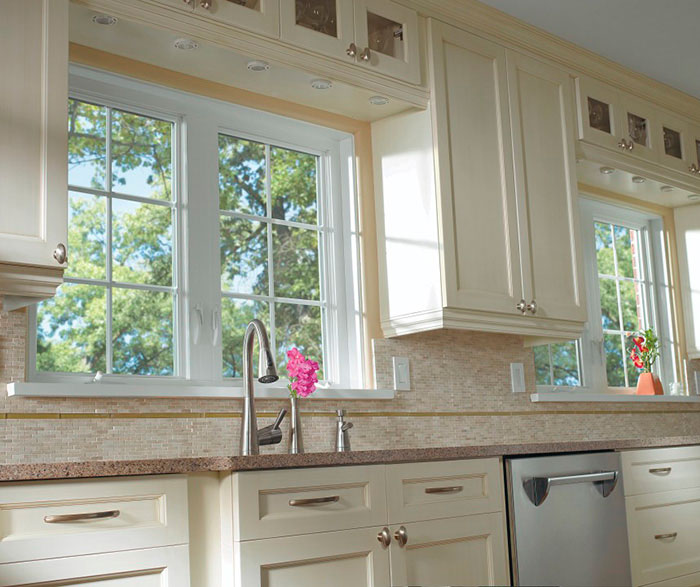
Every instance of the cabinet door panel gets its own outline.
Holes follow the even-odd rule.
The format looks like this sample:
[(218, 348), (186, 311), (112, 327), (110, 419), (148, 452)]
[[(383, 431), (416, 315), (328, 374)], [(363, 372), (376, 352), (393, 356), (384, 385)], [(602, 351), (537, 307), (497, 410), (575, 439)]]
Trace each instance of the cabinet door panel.
[(584, 321), (586, 317), (584, 299), (575, 168), (571, 79), (567, 73), (516, 53), (509, 52), (509, 85), (516, 168), (516, 187), (519, 207), (521, 247), (529, 253), (523, 255), (525, 298), (537, 302), (537, 316), (563, 320)]
[(657, 135), (653, 132), (654, 128), (654, 122), (658, 115), (658, 111), (650, 104), (623, 93), (620, 97), (622, 112), (623, 135), (627, 140), (632, 142), (633, 148), (628, 154), (651, 162), (658, 162), (662, 146)]
[(280, 24), (281, 38), (306, 50), (324, 54), (338, 58), (344, 58), (351, 62), (355, 60), (346, 54), (347, 48), (354, 39), (354, 24), (353, 3), (346, 0), (321, 0), (317, 2), (282, 0), (280, 6)]
[(626, 123), (619, 101), (619, 96), (617, 91), (603, 83), (581, 76), (576, 79), (578, 108), (578, 138), (590, 143), (614, 149), (619, 149), (618, 144), (621, 138), (627, 138)]
[(196, 10), (197, 14), (210, 17), (216, 20), (241, 28), (261, 33), (274, 38), (279, 37), (279, 0), (250, 0), (242, 3), (236, 0), (210, 0), (209, 8), (204, 8), (200, 2), (196, 0)]
[(444, 24), (431, 22), (432, 89), (438, 164), (446, 305), (457, 308), (517, 314), (516, 306), (522, 293), (512, 161), (512, 147), (509, 122), (505, 51), (502, 47)]

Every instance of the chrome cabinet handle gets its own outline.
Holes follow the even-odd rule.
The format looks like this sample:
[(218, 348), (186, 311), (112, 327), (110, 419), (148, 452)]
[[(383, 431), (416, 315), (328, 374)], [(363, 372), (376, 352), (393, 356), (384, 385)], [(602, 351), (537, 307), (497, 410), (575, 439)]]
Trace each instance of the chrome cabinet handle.
[(404, 526), (400, 526), (394, 533), (394, 538), (398, 543), (400, 547), (404, 547), (408, 541), (408, 536), (406, 528)]
[(391, 541), (391, 535), (390, 531), (386, 526), (378, 533), (377, 538), (384, 548), (389, 548)]
[(366, 47), (361, 53), (359, 57), (362, 61), (369, 62), (371, 58), (371, 52), (369, 47)]
[(689, 168), (689, 172), (695, 174), (699, 174), (700, 172), (700, 168), (694, 163), (692, 164), (691, 164)]
[(458, 493), (463, 490), (463, 486), (447, 486), (445, 487), (438, 487), (426, 488), (425, 491), (426, 494), (445, 494)]
[(358, 51), (357, 47), (355, 43), (350, 43), (350, 44), (346, 50), (346, 54), (350, 57), (352, 58), (356, 57)]
[(338, 495), (315, 498), (295, 499), (289, 500), (289, 506), (296, 507), (329, 503), (333, 503), (338, 502), (340, 498)]
[(200, 0), (200, 5), (203, 9), (208, 10), (211, 8), (212, 4), (211, 0)]
[(632, 151), (634, 148), (634, 144), (633, 140), (627, 141), (627, 140), (623, 138), (618, 142), (617, 146), (622, 149), (625, 150)]
[(525, 314), (527, 308), (527, 304), (525, 300), (526, 299), (521, 299), (519, 303), (516, 305), (516, 309), (522, 313), (523, 314)]
[(580, 483), (586, 483), (590, 482), (598, 485), (598, 489), (604, 497), (609, 496), (616, 486), (618, 479), (618, 471), (602, 471), (604, 472), (583, 473), (579, 474), (543, 477), (534, 477), (523, 479), (523, 488), (526, 494), (536, 507), (541, 505), (548, 496), (551, 486)]
[(651, 468), (649, 469), (649, 473), (657, 475), (666, 475), (670, 473), (672, 469), (671, 467), (662, 467), (660, 468)]
[(653, 537), (657, 540), (673, 539), (677, 537), (678, 532), (673, 532), (671, 533), (661, 534), (657, 534)]
[(535, 300), (532, 300), (526, 307), (527, 311), (531, 312), (533, 315), (536, 314), (538, 308), (537, 304)]
[(67, 250), (65, 244), (59, 243), (56, 247), (53, 252), (53, 257), (59, 264), (63, 264), (67, 262)]
[(68, 514), (44, 516), (44, 522), (49, 524), (60, 523), (67, 523), (79, 521), (85, 521), (116, 518), (120, 516), (120, 510), (107, 510), (109, 511), (104, 511), (88, 513)]

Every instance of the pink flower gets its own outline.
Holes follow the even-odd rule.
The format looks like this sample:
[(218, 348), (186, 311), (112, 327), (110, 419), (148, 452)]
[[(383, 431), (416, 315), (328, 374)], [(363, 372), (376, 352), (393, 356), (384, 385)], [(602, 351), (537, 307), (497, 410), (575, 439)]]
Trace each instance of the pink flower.
[(293, 348), (287, 352), (287, 370), (290, 382), (289, 388), (292, 395), (298, 397), (307, 397), (315, 391), (318, 380), (317, 372), (320, 368), (317, 362), (306, 358), (297, 348)]

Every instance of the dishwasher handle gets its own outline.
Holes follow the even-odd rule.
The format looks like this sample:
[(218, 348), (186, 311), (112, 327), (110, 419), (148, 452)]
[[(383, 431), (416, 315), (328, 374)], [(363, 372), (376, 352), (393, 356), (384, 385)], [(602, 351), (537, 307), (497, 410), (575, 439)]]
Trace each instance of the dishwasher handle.
[(579, 483), (594, 483), (605, 498), (615, 489), (619, 475), (618, 471), (608, 471), (544, 477), (532, 477), (523, 480), (523, 487), (531, 502), (536, 506), (540, 506), (546, 499), (552, 486)]

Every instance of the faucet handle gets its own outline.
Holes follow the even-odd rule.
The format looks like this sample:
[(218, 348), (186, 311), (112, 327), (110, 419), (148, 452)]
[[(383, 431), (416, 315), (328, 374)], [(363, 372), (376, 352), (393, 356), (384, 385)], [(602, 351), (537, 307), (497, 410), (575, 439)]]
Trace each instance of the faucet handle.
[(281, 409), (274, 421), (274, 423), (258, 430), (258, 439), (259, 445), (268, 445), (281, 443), (282, 437), (282, 432), (280, 429), (280, 425), (287, 413), (286, 409)]

